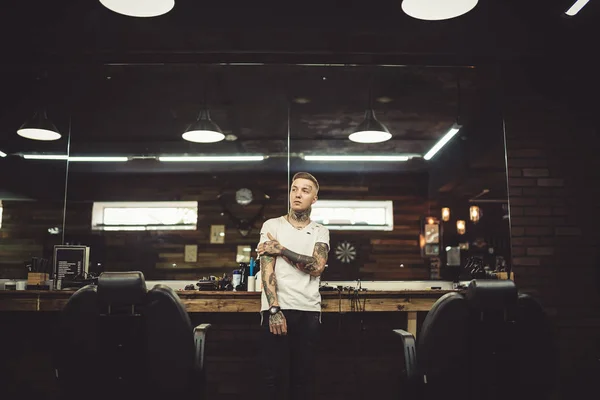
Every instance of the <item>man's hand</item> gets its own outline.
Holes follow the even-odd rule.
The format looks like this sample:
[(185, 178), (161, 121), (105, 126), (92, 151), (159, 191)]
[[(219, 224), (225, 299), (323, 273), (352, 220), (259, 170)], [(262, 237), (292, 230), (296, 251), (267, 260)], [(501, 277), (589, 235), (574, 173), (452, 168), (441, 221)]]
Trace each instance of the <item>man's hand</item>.
[(287, 323), (284, 315), (281, 309), (278, 313), (269, 316), (269, 324), (271, 333), (277, 335), (287, 335)]
[(269, 240), (258, 245), (257, 249), (256, 249), (259, 256), (266, 255), (277, 256), (281, 255), (284, 248), (270, 233), (267, 233)]

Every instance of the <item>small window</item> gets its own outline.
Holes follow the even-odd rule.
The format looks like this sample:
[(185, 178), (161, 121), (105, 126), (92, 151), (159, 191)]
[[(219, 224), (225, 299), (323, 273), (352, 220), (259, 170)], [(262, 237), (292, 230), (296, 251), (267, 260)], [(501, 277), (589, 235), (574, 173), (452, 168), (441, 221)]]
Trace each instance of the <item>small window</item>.
[(324, 225), (333, 230), (368, 230), (393, 231), (393, 201), (357, 201), (335, 200), (318, 200), (312, 207), (311, 219)]
[(175, 201), (173, 202), (94, 202), (92, 212), (92, 230), (117, 231), (167, 230), (197, 230), (198, 203), (193, 201)]

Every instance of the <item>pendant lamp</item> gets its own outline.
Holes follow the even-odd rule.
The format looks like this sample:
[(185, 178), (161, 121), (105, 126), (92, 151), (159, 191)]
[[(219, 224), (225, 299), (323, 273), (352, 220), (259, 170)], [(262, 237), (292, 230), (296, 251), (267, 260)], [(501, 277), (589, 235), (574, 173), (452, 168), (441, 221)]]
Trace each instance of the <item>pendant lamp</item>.
[(452, 19), (465, 14), (472, 10), (477, 4), (479, 0), (403, 0), (401, 6), (403, 11), (408, 15), (416, 19), (432, 21)]
[(46, 141), (52, 141), (60, 139), (61, 135), (55, 125), (49, 120), (45, 111), (39, 111), (34, 113), (33, 117), (27, 121), (17, 130), (17, 134), (20, 136), (28, 139)]
[(136, 17), (156, 17), (167, 13), (172, 10), (175, 4), (175, 0), (100, 0), (101, 4), (108, 9), (116, 13), (127, 16)]
[(207, 108), (203, 108), (199, 113), (197, 121), (191, 124), (182, 135), (183, 139), (191, 142), (202, 143), (212, 143), (222, 141), (225, 137), (220, 128), (215, 122), (211, 120), (209, 111)]

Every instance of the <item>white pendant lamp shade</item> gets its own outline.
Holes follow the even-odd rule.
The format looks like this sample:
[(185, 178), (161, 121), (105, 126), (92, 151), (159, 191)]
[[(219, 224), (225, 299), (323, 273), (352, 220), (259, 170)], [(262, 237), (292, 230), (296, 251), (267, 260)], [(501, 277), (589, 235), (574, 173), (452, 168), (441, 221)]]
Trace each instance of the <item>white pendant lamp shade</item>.
[(167, 13), (172, 10), (175, 4), (175, 0), (100, 0), (101, 4), (113, 12), (124, 15), (134, 17), (156, 17)]
[(357, 128), (353, 133), (348, 136), (349, 140), (359, 143), (380, 143), (389, 140), (392, 136), (387, 129), (381, 122), (377, 120), (372, 109), (365, 111), (365, 119)]
[(17, 130), (17, 134), (22, 137), (33, 140), (52, 141), (60, 139), (61, 135), (56, 127), (47, 117), (46, 112), (36, 112), (30, 120), (26, 122)]
[(477, 4), (479, 0), (403, 0), (401, 6), (403, 11), (408, 15), (414, 18), (422, 20), (444, 20), (454, 18), (465, 14), (472, 10)]
[(202, 143), (212, 143), (222, 141), (225, 137), (218, 125), (210, 119), (210, 115), (208, 110), (202, 110), (199, 115), (197, 121), (190, 125), (182, 135), (183, 139), (191, 142)]

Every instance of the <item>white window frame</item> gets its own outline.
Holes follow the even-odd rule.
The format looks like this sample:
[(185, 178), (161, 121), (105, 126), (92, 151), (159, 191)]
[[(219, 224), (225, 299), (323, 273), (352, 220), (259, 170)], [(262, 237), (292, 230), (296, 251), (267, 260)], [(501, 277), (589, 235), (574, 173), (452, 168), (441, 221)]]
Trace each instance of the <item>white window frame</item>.
[[(394, 228), (393, 201), (389, 200), (376, 201), (346, 200), (318, 200), (312, 207), (311, 219), (322, 224), (331, 230), (375, 231), (392, 231)], [(350, 222), (346, 223), (331, 223), (319, 217), (319, 210), (328, 209), (345, 208), (357, 210), (358, 209), (383, 209), (384, 217), (383, 224), (369, 223), (368, 220), (366, 225), (356, 225)]]
[(197, 217), (198, 211), (198, 201), (167, 201), (165, 202), (94, 202), (92, 209), (92, 214), (91, 229), (103, 231), (136, 231), (159, 230), (197, 230), (197, 220), (192, 224), (181, 224), (173, 225), (163, 224), (151, 225), (142, 223), (138, 224), (133, 223), (113, 224), (105, 224), (105, 210), (111, 208), (187, 208), (195, 210)]

